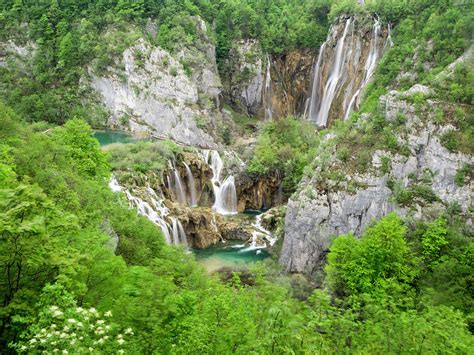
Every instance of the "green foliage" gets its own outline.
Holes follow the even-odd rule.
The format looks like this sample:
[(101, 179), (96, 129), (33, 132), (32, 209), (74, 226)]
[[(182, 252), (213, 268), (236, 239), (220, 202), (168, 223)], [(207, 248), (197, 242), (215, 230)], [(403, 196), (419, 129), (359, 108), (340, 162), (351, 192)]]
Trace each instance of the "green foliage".
[(126, 144), (112, 144), (105, 147), (105, 150), (110, 156), (112, 170), (119, 172), (134, 172), (142, 174), (148, 174), (153, 173), (160, 176), (167, 166), (167, 161), (182, 149), (171, 141), (167, 142), (160, 142), (141, 142)]
[(474, 173), (474, 166), (470, 164), (464, 164), (462, 168), (458, 170), (457, 171), (455, 177), (455, 182), (457, 186), (461, 187), (465, 185), (467, 183), (472, 180), (472, 176)]
[(310, 123), (299, 121), (292, 117), (266, 123), (262, 128), (262, 132), (258, 139), (255, 149), (254, 155), (248, 166), (249, 173), (254, 174), (270, 174), (278, 172), (282, 175), (282, 185), (285, 191), (290, 192), (294, 190), (302, 176), (305, 166), (309, 164), (314, 157), (314, 150), (318, 141), (317, 134), (314, 128)]
[(332, 291), (346, 295), (363, 293), (378, 298), (383, 297), (386, 292), (398, 291), (400, 286), (407, 286), (414, 276), (410, 263), (410, 251), (404, 239), (406, 228), (400, 218), (393, 213), (380, 220), (377, 224), (366, 231), (360, 240), (355, 239), (353, 235), (341, 236), (334, 241), (328, 256), (328, 263), (326, 269), (328, 285)]
[(389, 186), (393, 192), (393, 198), (396, 203), (401, 206), (413, 206), (414, 204), (418, 204), (422, 206), (436, 202), (441, 200), (436, 194), (431, 187), (422, 183), (415, 183), (409, 186), (405, 187), (398, 183), (394, 183)]

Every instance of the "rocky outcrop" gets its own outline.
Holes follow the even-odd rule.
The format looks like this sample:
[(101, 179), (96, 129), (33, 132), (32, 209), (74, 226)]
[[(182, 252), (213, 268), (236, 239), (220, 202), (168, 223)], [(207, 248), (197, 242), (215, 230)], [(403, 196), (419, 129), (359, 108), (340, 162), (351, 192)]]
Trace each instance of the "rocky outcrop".
[(188, 243), (192, 248), (201, 249), (207, 248), (223, 240), (240, 240), (247, 241), (251, 240), (252, 234), (251, 224), (224, 217), (220, 215), (213, 213), (211, 209), (204, 207), (190, 208), (168, 202), (172, 215), (177, 216), (184, 228), (187, 237)]
[[(397, 139), (400, 145), (408, 148), (404, 155), (380, 150), (373, 152), (371, 168), (364, 174), (345, 172), (345, 181), (341, 184), (322, 177), (321, 170), (322, 162), (318, 156), (314, 163), (316, 170), (304, 177), (296, 194), (289, 200), (285, 223), (285, 237), (280, 262), (290, 272), (312, 273), (320, 269), (332, 237), (349, 232), (359, 235), (371, 221), (382, 217), (394, 210), (403, 215), (409, 214), (419, 217), (430, 211), (430, 206), (435, 209), (441, 204), (447, 206), (455, 201), (466, 214), (472, 204), (472, 190), (474, 186), (472, 180), (460, 187), (455, 181), (456, 172), (467, 164), (473, 164), (473, 157), (460, 153), (450, 153), (440, 142), (440, 138), (447, 130), (455, 128), (448, 125), (441, 126), (433, 122), (435, 109), (446, 105), (429, 100), (422, 110), (416, 109), (407, 99), (412, 93), (429, 92), (429, 88), (417, 86), (404, 93), (393, 91), (380, 98), (380, 108), (389, 122), (399, 115), (406, 117), (404, 134), (398, 134)], [(402, 189), (409, 189), (422, 181), (426, 191), (432, 191), (435, 196), (431, 201), (421, 203), (414, 194), (409, 206), (395, 204), (394, 183)], [(334, 165), (337, 159), (335, 150), (325, 167)], [(389, 172), (382, 169), (383, 161), (390, 162), (391, 168)], [(335, 137), (328, 136), (329, 141)], [(347, 188), (355, 185), (355, 189)]]
[(309, 50), (292, 50), (280, 55), (271, 56), (264, 53), (259, 43), (255, 40), (239, 41), (231, 51), (225, 66), (226, 74), (223, 78), (225, 99), (238, 111), (263, 118), (276, 118), (288, 115), (303, 115), (310, 82), (314, 53)]
[(260, 176), (256, 179), (242, 171), (236, 178), (236, 187), (238, 199), (238, 211), (243, 211), (249, 209), (259, 210), (262, 209), (267, 209), (286, 202), (281, 189), (281, 181), (277, 175)]
[(90, 69), (91, 80), (90, 85), (100, 94), (103, 103), (110, 112), (109, 127), (128, 129), (134, 132), (145, 132), (160, 138), (170, 138), (180, 143), (202, 147), (216, 147), (212, 136), (203, 130), (204, 126), (212, 127), (220, 116), (215, 108), (221, 88), (220, 80), (217, 71), (214, 47), (207, 36), (207, 30), (203, 21), (196, 18), (198, 32), (201, 40), (195, 41), (197, 47), (184, 47), (177, 54), (172, 54), (159, 47), (155, 47), (145, 40), (141, 38), (132, 46), (124, 51), (122, 58), (117, 58), (115, 67), (108, 67), (107, 75), (98, 75)]

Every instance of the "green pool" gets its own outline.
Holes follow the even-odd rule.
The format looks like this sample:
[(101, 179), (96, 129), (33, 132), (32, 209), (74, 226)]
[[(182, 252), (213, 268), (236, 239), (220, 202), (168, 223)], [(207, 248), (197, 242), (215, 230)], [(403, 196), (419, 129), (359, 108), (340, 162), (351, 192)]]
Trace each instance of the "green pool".
[(103, 146), (116, 143), (130, 143), (137, 140), (133, 136), (126, 132), (116, 131), (109, 131), (105, 130), (103, 131), (95, 131), (93, 135), (99, 142), (101, 146)]
[(209, 248), (201, 250), (193, 250), (196, 260), (202, 264), (209, 272), (214, 272), (224, 267), (237, 268), (251, 264), (264, 259), (269, 256), (268, 252), (264, 249), (251, 249), (242, 241), (226, 241)]

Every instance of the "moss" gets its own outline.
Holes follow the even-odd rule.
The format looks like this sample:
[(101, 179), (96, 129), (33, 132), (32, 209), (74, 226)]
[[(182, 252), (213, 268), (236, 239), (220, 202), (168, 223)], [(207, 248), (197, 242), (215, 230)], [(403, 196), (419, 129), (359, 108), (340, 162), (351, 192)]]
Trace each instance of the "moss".
[(474, 171), (474, 165), (470, 164), (464, 164), (462, 168), (458, 169), (456, 174), (455, 177), (455, 182), (457, 186), (461, 187), (468, 183), (469, 181), (473, 179)]

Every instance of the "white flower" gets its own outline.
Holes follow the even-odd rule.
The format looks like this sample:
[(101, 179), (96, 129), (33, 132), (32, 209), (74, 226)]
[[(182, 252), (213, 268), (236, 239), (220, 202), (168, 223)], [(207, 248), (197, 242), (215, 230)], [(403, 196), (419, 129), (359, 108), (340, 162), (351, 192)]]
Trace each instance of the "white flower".
[(45, 333), (46, 331), (45, 327), (44, 329), (43, 327), (41, 330), (41, 333)]
[(59, 337), (62, 339), (63, 338), (67, 337), (67, 334), (63, 332), (62, 332)]
[(59, 352), (59, 349), (56, 348), (52, 351), (55, 353)]
[(77, 313), (81, 313), (85, 310), (81, 307), (77, 307), (76, 310)]
[(124, 354), (124, 350), (123, 349), (119, 349), (118, 352), (118, 354)]
[(87, 349), (91, 352), (92, 352), (95, 350), (91, 347), (90, 347)]
[(121, 345), (126, 341), (124, 339), (120, 338), (121, 339), (117, 339), (117, 343), (120, 345)]
[(104, 339), (102, 338), (101, 338), (97, 341), (99, 344), (103, 344), (104, 343)]
[(105, 318), (106, 317), (111, 317), (112, 316), (112, 312), (110, 310), (104, 313)]
[(71, 329), (67, 326), (64, 326), (63, 331), (65, 332), (67, 332)]
[(29, 341), (31, 344), (34, 344), (38, 341), (34, 338)]
[(105, 340), (109, 339), (109, 336), (104, 336), (103, 339)]
[(71, 318), (66, 321), (71, 324), (75, 324), (77, 321), (74, 319)]
[(77, 321), (77, 326), (79, 327), (83, 327), (83, 323), (79, 321), (78, 323)]
[(53, 324), (49, 327), (52, 329), (56, 329), (57, 326), (54, 324)]
[(42, 338), (40, 340), (41, 345), (42, 343), (43, 345), (46, 341), (46, 339)]
[(125, 330), (125, 334), (128, 334), (133, 335), (134, 334), (132, 328), (128, 328)]
[(53, 306), (50, 307), (50, 310), (53, 312), (60, 309), (59, 308), (59, 307), (53, 305)]
[(78, 340), (83, 340), (83, 336), (82, 336), (78, 338), (80, 339)]
[(23, 351), (27, 350), (27, 346), (23, 345), (24, 346), (21, 346), (20, 350)]
[(105, 321), (103, 320), (97, 320), (97, 324), (101, 325), (105, 323)]
[(96, 309), (93, 307), (92, 306), (89, 310), (90, 313), (93, 314), (97, 314), (98, 313)]
[(61, 317), (63, 316), (63, 312), (59, 310), (56, 310), (52, 313), (53, 317)]
[(71, 340), (70, 344), (73, 345), (75, 344), (76, 340), (74, 339), (72, 340)]
[(105, 328), (107, 331), (111, 329), (110, 325), (106, 325)]
[(68, 351), (64, 349), (62, 352), (64, 354), (68, 354)]

